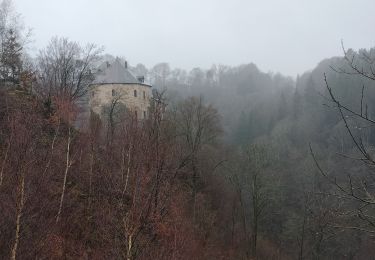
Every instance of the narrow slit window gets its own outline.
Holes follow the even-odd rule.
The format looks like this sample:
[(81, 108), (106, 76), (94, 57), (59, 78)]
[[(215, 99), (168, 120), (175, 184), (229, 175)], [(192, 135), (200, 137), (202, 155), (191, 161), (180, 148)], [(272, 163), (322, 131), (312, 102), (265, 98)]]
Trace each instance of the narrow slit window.
[(137, 90), (134, 90), (134, 97), (137, 97)]
[(144, 112), (143, 110), (143, 117), (146, 118), (146, 114), (147, 115), (145, 110)]
[(143, 98), (146, 99), (146, 93), (147, 92), (143, 91)]
[(112, 96), (116, 96), (116, 92), (113, 88), (112, 91)]

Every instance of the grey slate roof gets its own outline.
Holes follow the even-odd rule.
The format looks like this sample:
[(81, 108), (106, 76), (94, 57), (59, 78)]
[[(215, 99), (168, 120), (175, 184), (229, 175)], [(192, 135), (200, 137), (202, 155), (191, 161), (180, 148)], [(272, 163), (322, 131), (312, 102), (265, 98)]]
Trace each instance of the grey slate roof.
[(101, 65), (94, 81), (93, 84), (115, 84), (119, 83), (126, 84), (132, 83), (130, 84), (138, 84), (140, 83), (134, 75), (118, 60), (120, 59), (116, 59), (112, 64), (106, 63), (106, 62)]

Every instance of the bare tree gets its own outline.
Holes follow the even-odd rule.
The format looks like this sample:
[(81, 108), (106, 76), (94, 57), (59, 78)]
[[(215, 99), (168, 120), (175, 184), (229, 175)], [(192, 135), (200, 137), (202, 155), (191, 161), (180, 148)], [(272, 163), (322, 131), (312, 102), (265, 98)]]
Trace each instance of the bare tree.
[(172, 113), (173, 117), (172, 119), (175, 124), (175, 131), (181, 143), (181, 160), (184, 161), (187, 159), (190, 170), (192, 174), (189, 180), (189, 184), (192, 190), (193, 206), (193, 215), (195, 220), (196, 212), (196, 197), (198, 189), (198, 184), (200, 176), (200, 164), (199, 160), (201, 152), (204, 150), (205, 146), (215, 143), (221, 131), (219, 124), (219, 116), (216, 110), (210, 105), (206, 106), (203, 102), (202, 97), (198, 98), (192, 97), (178, 104)]
[(72, 165), (74, 161), (74, 155), (72, 155), (72, 142), (74, 137), (73, 134), (74, 129), (73, 129), (72, 125), (74, 117), (74, 107), (72, 102), (69, 97), (65, 98), (60, 97), (56, 102), (57, 108), (57, 114), (58, 120), (64, 122), (67, 126), (67, 136), (65, 156), (65, 160), (64, 175), (62, 189), (59, 203), (58, 212), (56, 216), (56, 223), (58, 223), (61, 217), (64, 199), (66, 191), (67, 180), (68, 174)]
[[(350, 211), (350, 216), (360, 220), (360, 224), (356, 224), (352, 225), (349, 223), (342, 225), (336, 225), (335, 228), (344, 229), (356, 230), (368, 233), (375, 233), (375, 216), (374, 212), (375, 200), (375, 189), (374, 175), (375, 159), (371, 145), (365, 142), (366, 138), (364, 129), (374, 127), (375, 121), (368, 112), (368, 105), (366, 101), (365, 85), (361, 87), (360, 99), (357, 110), (340, 99), (331, 86), (326, 76), (324, 74), (326, 89), (328, 94), (327, 99), (330, 103), (332, 107), (338, 111), (339, 116), (342, 121), (346, 131), (352, 142), (358, 154), (358, 157), (342, 154), (340, 155), (349, 160), (358, 161), (364, 164), (368, 171), (365, 175), (358, 173), (349, 174), (345, 180), (339, 180), (334, 176), (324, 169), (310, 145), (310, 152), (315, 163), (319, 171), (336, 190), (329, 195), (340, 198), (344, 201), (349, 201), (356, 206), (354, 211)], [(357, 53), (351, 50), (347, 51), (342, 44), (346, 65), (338, 68), (332, 67), (332, 69), (338, 73), (353, 76), (357, 76), (363, 79), (369, 80), (371, 82), (375, 81), (375, 56), (374, 49), (369, 51), (361, 50)]]
[(37, 93), (47, 101), (51, 102), (53, 97), (60, 96), (69, 97), (70, 100), (74, 101), (85, 95), (88, 90), (88, 86), (94, 79), (93, 70), (95, 62), (99, 59), (99, 55), (102, 51), (102, 49), (93, 44), (89, 44), (83, 47), (76, 42), (68, 40), (67, 38), (60, 38), (56, 37), (51, 40), (49, 44), (45, 49), (41, 50), (37, 58), (38, 72), (38, 79), (36, 89)]
[(14, 9), (13, 4), (11, 0), (3, 0), (0, 4), (0, 77), (3, 82), (19, 83), (20, 77), (22, 70), (23, 64), (22, 60), (22, 56), (24, 52), (24, 47), (28, 42), (31, 35), (31, 30), (25, 30), (22, 20), (20, 16)]
[(111, 146), (113, 141), (114, 136), (116, 127), (124, 116), (126, 108), (122, 101), (123, 101), (124, 95), (121, 93), (115, 93), (117, 94), (113, 97), (108, 105), (103, 107), (102, 115), (106, 118), (107, 124), (107, 145)]
[[(270, 195), (267, 189), (267, 181), (265, 177), (265, 169), (269, 163), (270, 159), (267, 150), (262, 145), (253, 145), (246, 149), (242, 158), (244, 162), (238, 170), (239, 172), (234, 174), (231, 178), (231, 180), (235, 187), (239, 201), (239, 204), (241, 212), (241, 219), (244, 236), (246, 244), (246, 253), (248, 258), (257, 256), (257, 246), (260, 224), (261, 221), (264, 216), (266, 207), (270, 200)], [(248, 249), (250, 245), (250, 251)]]
[[(15, 260), (17, 257), (18, 250), (22, 236), (24, 223), (27, 218), (25, 212), (25, 208), (27, 200), (27, 189), (26, 182), (33, 170), (36, 159), (36, 155), (35, 153), (37, 144), (36, 139), (39, 128), (38, 119), (33, 115), (28, 114), (24, 111), (15, 111), (11, 116), (8, 127), (11, 132), (11, 135), (15, 138), (11, 138), (13, 147), (11, 152), (9, 151), (12, 163), (11, 168), (14, 172), (11, 176), (9, 176), (16, 187), (15, 197), (16, 209), (14, 237), (11, 249), (10, 258)], [(32, 130), (29, 129), (33, 126)]]
[(153, 79), (153, 84), (161, 88), (165, 88), (167, 79), (170, 73), (170, 67), (168, 63), (161, 63), (157, 64), (152, 68), (150, 72), (153, 75), (151, 76)]

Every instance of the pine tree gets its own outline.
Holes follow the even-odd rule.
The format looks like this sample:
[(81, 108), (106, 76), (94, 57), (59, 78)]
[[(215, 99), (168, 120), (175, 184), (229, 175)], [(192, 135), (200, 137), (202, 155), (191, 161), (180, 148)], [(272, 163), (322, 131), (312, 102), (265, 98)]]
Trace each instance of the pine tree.
[(1, 54), (1, 66), (0, 73), (1, 79), (5, 82), (19, 83), (19, 79), (22, 68), (22, 61), (21, 57), (22, 53), (22, 47), (18, 40), (17, 34), (13, 29), (9, 29), (3, 42), (3, 51)]

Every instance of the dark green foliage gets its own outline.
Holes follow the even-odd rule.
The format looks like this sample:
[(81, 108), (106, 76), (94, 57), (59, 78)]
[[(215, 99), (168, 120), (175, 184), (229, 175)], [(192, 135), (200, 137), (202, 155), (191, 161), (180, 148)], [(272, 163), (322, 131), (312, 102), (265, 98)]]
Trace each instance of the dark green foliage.
[(21, 58), (22, 52), (23, 47), (21, 45), (19, 41), (19, 37), (17, 37), (17, 33), (13, 29), (9, 29), (6, 34), (3, 43), (3, 51), (1, 55), (1, 68), (0, 73), (2, 78), (4, 82), (19, 83), (19, 79), (22, 68), (22, 62)]

